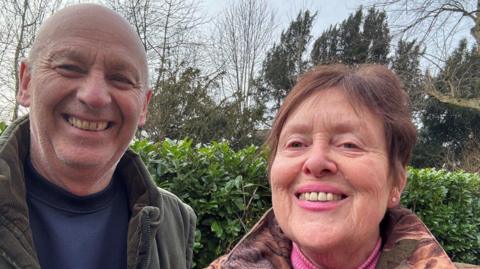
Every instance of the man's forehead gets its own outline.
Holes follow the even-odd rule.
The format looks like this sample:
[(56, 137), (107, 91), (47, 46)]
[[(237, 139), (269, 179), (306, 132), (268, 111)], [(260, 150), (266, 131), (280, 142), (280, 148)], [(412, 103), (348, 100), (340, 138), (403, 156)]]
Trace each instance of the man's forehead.
[(105, 48), (93, 48), (86, 46), (78, 45), (69, 45), (65, 46), (63, 43), (63, 46), (53, 48), (47, 51), (46, 56), (49, 61), (62, 60), (68, 60), (85, 63), (85, 64), (92, 63), (96, 58), (100, 57), (102, 61), (106, 64), (120, 66), (141, 65), (139, 61), (138, 57), (134, 57), (134, 54), (126, 50), (121, 50), (113, 48), (103, 47)]
[[(88, 68), (96, 62), (100, 63), (106, 72), (127, 72), (133, 75), (136, 80), (145, 80), (146, 76), (144, 67), (141, 61), (127, 53), (123, 53), (120, 51), (116, 52), (108, 49), (97, 51), (89, 49), (84, 49), (80, 46), (66, 46), (50, 50), (45, 56), (47, 57), (44, 60), (53, 64), (78, 64), (86, 68)], [(147, 82), (145, 81), (141, 81), (142, 84)]]
[(92, 43), (106, 43), (104, 49), (109, 49), (108, 45), (116, 45), (116, 47), (124, 47), (127, 53), (136, 54), (135, 56), (146, 62), (146, 57), (144, 48), (136, 32), (125, 19), (113, 11), (105, 7), (94, 4), (82, 4), (65, 8), (51, 16), (40, 29), (31, 52), (36, 53), (38, 49), (55, 46), (62, 42), (71, 42), (74, 37), (80, 42), (71, 45), (81, 45), (82, 40), (87, 40)]

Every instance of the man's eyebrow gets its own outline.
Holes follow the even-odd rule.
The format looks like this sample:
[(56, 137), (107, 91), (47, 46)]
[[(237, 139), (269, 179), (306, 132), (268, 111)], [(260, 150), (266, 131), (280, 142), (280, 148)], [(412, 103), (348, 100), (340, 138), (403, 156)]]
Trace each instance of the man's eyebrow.
[(89, 64), (89, 59), (88, 55), (84, 52), (77, 50), (73, 48), (61, 48), (63, 49), (54, 50), (49, 53), (47, 58), (49, 62), (55, 62), (53, 61), (63, 60), (67, 59), (78, 63), (85, 64)]

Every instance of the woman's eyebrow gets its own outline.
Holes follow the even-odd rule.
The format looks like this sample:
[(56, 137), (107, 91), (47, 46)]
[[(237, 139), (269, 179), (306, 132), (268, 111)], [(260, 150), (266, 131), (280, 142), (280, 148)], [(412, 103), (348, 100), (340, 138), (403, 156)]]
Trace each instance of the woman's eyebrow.
[[(320, 122), (315, 123), (318, 124), (322, 124), (326, 131), (339, 134), (342, 133), (353, 133), (357, 134), (364, 133), (370, 136), (370, 133), (367, 128), (364, 128), (365, 126), (364, 122), (360, 121), (348, 120), (343, 120), (340, 118), (336, 117), (334, 118), (324, 119)], [(313, 127), (312, 125), (304, 123), (287, 123), (284, 127), (281, 135), (288, 135), (294, 133), (303, 133), (312, 131)]]
[(283, 126), (282, 131), (282, 133), (286, 134), (297, 133), (302, 133), (306, 132), (311, 131), (312, 127), (308, 124), (302, 123), (288, 123), (288, 122)]
[(335, 124), (334, 124), (332, 129), (336, 132), (341, 133), (354, 132), (358, 132), (361, 128), (362, 125), (355, 121), (347, 120), (345, 121), (336, 122)]

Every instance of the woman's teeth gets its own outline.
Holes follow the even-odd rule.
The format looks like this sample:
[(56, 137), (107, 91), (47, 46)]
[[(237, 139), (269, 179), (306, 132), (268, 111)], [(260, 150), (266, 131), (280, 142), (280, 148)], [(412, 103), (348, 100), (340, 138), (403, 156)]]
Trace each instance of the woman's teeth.
[(311, 201), (325, 202), (326, 201), (335, 201), (340, 200), (342, 199), (342, 195), (332, 193), (320, 192), (305, 192), (307, 193), (302, 193), (298, 196), (300, 200)]
[(83, 120), (70, 116), (69, 118), (68, 116), (68, 121), (71, 125), (75, 127), (83, 130), (96, 131), (100, 131), (105, 130), (108, 126), (108, 122), (100, 121), (97, 122), (93, 121), (87, 121)]

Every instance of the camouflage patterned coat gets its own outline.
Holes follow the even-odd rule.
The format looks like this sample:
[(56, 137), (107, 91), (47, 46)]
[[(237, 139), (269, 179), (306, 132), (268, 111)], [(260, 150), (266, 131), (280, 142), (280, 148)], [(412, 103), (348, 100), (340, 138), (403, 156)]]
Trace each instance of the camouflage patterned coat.
[[(376, 269), (431, 268), (480, 268), (476, 266), (453, 264), (445, 252), (434, 237), (420, 219), (410, 210), (402, 208), (390, 209), (381, 224), (381, 233), (383, 244), (379, 261)], [(275, 218), (273, 211), (269, 210), (242, 240), (234, 247), (230, 253), (215, 260), (207, 269), (241, 269), (245, 268), (270, 269), (291, 269), (290, 255), (292, 246), (291, 242), (282, 232)]]

